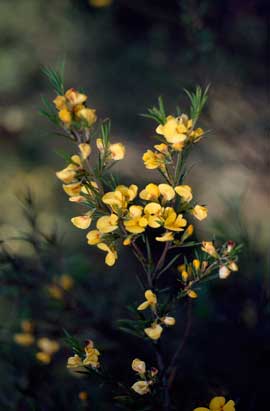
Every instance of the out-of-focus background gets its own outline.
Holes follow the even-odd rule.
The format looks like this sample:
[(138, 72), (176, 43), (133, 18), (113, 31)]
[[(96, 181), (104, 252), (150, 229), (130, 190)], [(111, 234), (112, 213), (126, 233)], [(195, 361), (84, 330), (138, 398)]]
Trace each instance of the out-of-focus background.
[[(161, 1), (85, 0), (9, 0), (0, 3), (0, 157), (1, 165), (0, 218), (1, 242), (0, 351), (0, 408), (7, 410), (79, 410), (85, 403), (77, 399), (79, 391), (88, 390), (93, 408), (99, 410), (99, 393), (84, 381), (70, 376), (65, 369), (65, 357), (69, 351), (63, 344), (49, 365), (40, 364), (35, 358), (36, 348), (22, 346), (13, 342), (13, 333), (19, 333), (21, 320), (33, 320), (36, 338), (49, 337), (61, 342), (63, 327), (86, 338), (90, 335), (100, 340), (109, 353), (118, 353), (120, 343), (129, 345), (131, 359), (138, 346), (117, 331), (114, 322), (120, 315), (126, 315), (124, 309), (119, 307), (138, 294), (136, 290), (130, 289), (124, 259), (111, 271), (103, 266), (103, 256), (85, 245), (85, 235), (69, 224), (70, 217), (77, 214), (77, 208), (68, 203), (54, 172), (64, 167), (64, 161), (57, 153), (62, 150), (72, 154), (72, 147), (54, 133), (54, 129), (39, 113), (42, 94), (51, 100), (54, 96), (42, 71), (43, 66), (58, 66), (65, 60), (65, 86), (85, 89), (88, 95), (90, 107), (95, 107), (100, 118), (112, 118), (112, 139), (124, 142), (127, 148), (127, 158), (116, 167), (119, 175), (126, 182), (157, 178), (150, 171), (146, 174), (141, 161), (142, 152), (153, 143), (154, 124), (139, 116), (162, 95), (169, 113), (177, 104), (184, 112), (188, 106), (183, 90), (211, 84), (208, 103), (200, 124), (210, 131), (204, 141), (198, 145), (192, 159), (194, 165), (188, 179), (201, 203), (208, 203), (209, 219), (198, 227), (200, 237), (205, 237), (214, 230), (219, 238), (231, 238), (244, 244), (240, 271), (224, 285), (217, 284), (202, 292), (204, 297), (195, 306), (196, 313), (188, 346), (182, 356), (181, 371), (178, 376), (183, 392), (178, 398), (180, 408), (187, 411), (219, 392), (232, 396), (238, 401), (237, 410), (256, 410), (266, 387), (263, 377), (269, 366), (270, 343), (269, 314), (269, 234), (270, 230), (269, 137), (267, 118), (269, 111), (267, 51), (267, 0), (226, 0), (221, 2), (208, 0)], [(66, 293), (72, 293), (71, 300), (49, 290), (64, 274), (74, 281)], [(129, 365), (110, 359), (116, 373), (129, 374)]]

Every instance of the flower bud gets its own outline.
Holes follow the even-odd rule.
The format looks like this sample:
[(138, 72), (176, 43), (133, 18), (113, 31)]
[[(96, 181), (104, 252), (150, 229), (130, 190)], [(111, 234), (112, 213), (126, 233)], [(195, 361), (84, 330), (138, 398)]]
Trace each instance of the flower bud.
[(224, 265), (225, 266), (221, 266), (219, 270), (219, 275), (220, 279), (225, 279), (230, 275), (231, 271)]
[(146, 370), (146, 366), (145, 362), (140, 360), (141, 359), (134, 359), (132, 362), (132, 369), (136, 372), (140, 374), (145, 374)]
[(170, 326), (174, 326), (176, 322), (176, 321), (174, 317), (166, 316), (162, 318), (162, 321), (165, 325)]

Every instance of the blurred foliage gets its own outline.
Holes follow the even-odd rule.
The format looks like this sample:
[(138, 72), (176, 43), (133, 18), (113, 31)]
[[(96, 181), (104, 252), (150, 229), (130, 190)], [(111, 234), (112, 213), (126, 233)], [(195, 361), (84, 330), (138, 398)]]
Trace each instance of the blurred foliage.
[[(115, 0), (102, 8), (87, 0), (26, 0), (9, 0), (0, 3), (0, 153), (3, 187), (0, 194), (1, 210), (1, 242), (0, 357), (0, 408), (9, 411), (39, 411), (88, 409), (76, 399), (80, 391), (88, 391), (92, 409), (99, 410), (99, 392), (96, 385), (70, 375), (65, 368), (66, 357), (71, 353), (64, 343), (63, 327), (82, 340), (97, 337), (106, 351), (115, 374), (130, 376), (129, 365), (121, 362), (120, 345), (124, 345), (130, 358), (136, 349), (143, 357), (144, 347), (115, 329), (115, 319), (127, 313), (117, 311), (136, 295), (136, 290), (130, 290), (125, 262), (109, 273), (104, 269), (102, 260), (87, 247), (80, 248), (79, 235), (67, 222), (70, 216), (63, 195), (57, 194), (54, 172), (58, 159), (51, 147), (58, 144), (54, 136), (43, 131), (45, 122), (37, 113), (41, 94), (47, 96), (47, 83), (41, 74), (41, 68), (65, 59), (67, 71), (66, 82), (76, 87), (83, 78), (83, 86), (92, 91), (90, 99), (104, 118), (109, 112), (114, 120), (114, 133), (125, 138), (133, 159), (126, 167), (125, 173), (141, 173), (137, 147), (145, 144), (141, 136), (152, 133), (145, 122), (136, 115), (152, 105), (157, 95), (163, 95), (169, 106), (177, 97), (181, 88), (199, 83), (212, 84), (210, 103), (203, 122), (218, 138), (201, 150), (194, 160), (202, 162), (206, 176), (204, 182), (195, 168), (191, 178), (197, 190), (210, 196), (209, 204), (217, 221), (213, 221), (221, 238), (231, 238), (246, 244), (240, 263), (241, 270), (222, 287), (210, 286), (194, 305), (191, 331), (181, 355), (175, 394), (184, 411), (206, 402), (214, 394), (223, 392), (238, 400), (237, 411), (264, 409), (263, 399), (268, 397), (268, 380), (270, 336), (269, 321), (269, 178), (269, 141), (266, 133), (267, 115), (267, 1), (196, 1), (131, 1)], [(20, 322), (25, 319), (34, 320), (36, 337), (51, 337), (61, 343), (61, 349), (55, 355), (50, 365), (40, 364), (35, 357), (37, 347), (21, 347), (13, 342), (13, 334), (20, 332)], [(49, 295), (48, 286), (66, 272), (74, 278), (74, 288), (58, 301)], [(27, 210), (27, 222), (14, 195), (29, 185), (36, 198)], [(187, 306), (175, 334), (175, 344), (183, 334), (187, 313)], [(234, 209), (232, 196), (246, 191), (246, 195)], [(221, 207), (217, 196), (223, 192), (229, 206)]]

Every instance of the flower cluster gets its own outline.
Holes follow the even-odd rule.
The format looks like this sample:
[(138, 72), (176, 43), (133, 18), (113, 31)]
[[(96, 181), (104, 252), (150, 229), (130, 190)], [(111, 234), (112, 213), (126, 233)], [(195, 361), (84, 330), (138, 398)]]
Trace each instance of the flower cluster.
[(36, 359), (45, 364), (49, 364), (51, 361), (53, 356), (60, 348), (60, 344), (55, 340), (51, 339), (47, 337), (36, 338), (34, 331), (34, 325), (32, 321), (27, 320), (23, 320), (21, 323), (22, 332), (14, 334), (14, 341), (18, 344), (24, 346), (31, 346), (36, 344), (39, 350), (36, 354)]
[(194, 411), (235, 411), (235, 403), (233, 400), (229, 400), (227, 403), (225, 398), (221, 396), (216, 396), (218, 397), (215, 397), (210, 401), (209, 408), (203, 407), (199, 407), (193, 410)]
[(146, 365), (145, 362), (139, 359), (134, 359), (131, 366), (133, 370), (134, 371), (135, 371), (140, 379), (132, 385), (131, 389), (140, 395), (145, 395), (151, 392), (151, 386), (157, 382), (158, 369), (153, 367), (149, 370), (146, 369)]
[(145, 290), (145, 297), (146, 301), (145, 301), (137, 307), (137, 310), (140, 311), (146, 310), (147, 308), (151, 308), (155, 320), (151, 323), (150, 327), (144, 329), (145, 334), (152, 340), (158, 340), (161, 336), (163, 329), (162, 325), (169, 326), (174, 326), (176, 321), (174, 317), (168, 316), (164, 316), (160, 317), (158, 314), (157, 305), (157, 298), (156, 294), (151, 291), (153, 290)]
[(88, 367), (86, 366), (93, 368), (93, 369), (97, 369), (100, 365), (99, 359), (100, 353), (94, 346), (94, 344), (92, 340), (87, 340), (87, 341), (84, 348), (85, 353), (84, 357), (77, 354), (73, 356), (68, 358), (67, 363), (67, 368), (75, 368), (75, 369), (83, 366)]

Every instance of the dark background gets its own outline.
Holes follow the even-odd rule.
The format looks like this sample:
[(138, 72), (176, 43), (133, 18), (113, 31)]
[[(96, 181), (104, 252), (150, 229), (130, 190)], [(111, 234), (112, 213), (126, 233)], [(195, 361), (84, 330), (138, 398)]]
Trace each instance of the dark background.
[[(101, 405), (101, 395), (94, 383), (70, 376), (65, 367), (65, 359), (71, 353), (63, 341), (63, 327), (82, 339), (90, 337), (97, 340), (116, 375), (133, 383), (135, 379), (130, 371), (131, 358), (147, 356), (147, 345), (118, 331), (115, 324), (118, 318), (128, 316), (125, 305), (141, 299), (138, 288), (130, 279), (133, 269), (140, 269), (123, 254), (112, 271), (103, 265), (103, 255), (86, 246), (84, 233), (70, 225), (69, 220), (79, 210), (68, 201), (53, 173), (64, 167), (64, 162), (57, 153), (60, 149), (72, 154), (72, 147), (53, 133), (53, 129), (39, 113), (41, 94), (52, 100), (54, 96), (42, 71), (43, 65), (56, 67), (65, 60), (65, 87), (81, 87), (88, 93), (90, 106), (96, 108), (100, 118), (112, 118), (112, 138), (116, 141), (123, 141), (127, 147), (127, 157), (117, 168), (117, 174), (127, 183), (156, 179), (156, 175), (142, 167), (141, 155), (144, 150), (153, 144), (154, 124), (139, 116), (162, 95), (169, 113), (177, 104), (184, 112), (188, 106), (182, 89), (211, 84), (208, 104), (201, 120), (201, 126), (212, 131), (198, 147), (191, 161), (195, 166), (187, 179), (199, 200), (209, 206), (209, 218), (198, 226), (198, 238), (211, 238), (214, 231), (219, 239), (231, 239), (244, 243), (239, 272), (222, 284), (218, 281), (201, 290), (199, 300), (193, 303), (191, 331), (180, 359), (174, 395), (178, 409), (189, 411), (197, 406), (206, 405), (212, 396), (224, 394), (237, 402), (237, 411), (260, 411), (268, 390), (268, 372), (270, 364), (269, 289), (269, 134), (267, 130), (267, 115), (269, 110), (268, 65), (267, 1), (210, 1), (205, 0), (167, 1), (108, 1), (104, 7), (96, 7), (92, 1), (74, 0), (8, 0), (0, 3), (0, 159), (1, 163), (0, 218), (1, 242), (0, 337), (0, 410), (80, 410), (82, 406), (77, 398), (79, 391), (85, 389), (90, 393), (89, 410), (112, 410), (112, 405)], [(61, 342), (61, 350), (55, 356), (51, 365), (40, 365), (35, 358), (36, 348), (22, 348), (13, 342), (13, 334), (19, 331), (22, 319), (34, 319), (37, 336), (49, 336)], [(65, 273), (71, 274), (75, 281), (74, 289), (61, 302), (48, 297), (47, 287), (55, 277)], [(179, 312), (178, 327), (172, 332), (174, 345), (180, 342), (186, 323), (187, 308), (185, 303)], [(32, 227), (22, 208), (22, 200), (30, 188), (34, 199), (30, 214)], [(51, 243), (43, 239), (49, 236)]]

